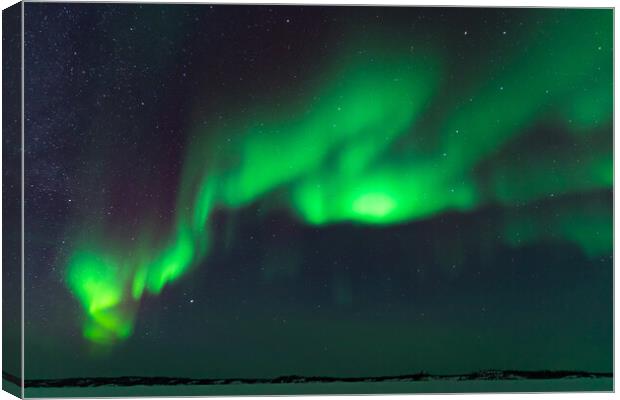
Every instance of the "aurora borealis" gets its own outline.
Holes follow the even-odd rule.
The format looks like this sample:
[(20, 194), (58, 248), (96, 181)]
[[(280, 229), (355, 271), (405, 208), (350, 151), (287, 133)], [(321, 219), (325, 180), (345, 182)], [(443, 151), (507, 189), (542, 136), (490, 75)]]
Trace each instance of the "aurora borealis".
[[(612, 141), (613, 95), (613, 16), (611, 10), (328, 7), (30, 4), (33, 24), (57, 31), (58, 42), (45, 41), (37, 30), (29, 36), (34, 50), (49, 47), (39, 58), (26, 54), (34, 68), (26, 86), (56, 94), (32, 99), (31, 182), (52, 181), (29, 203), (33, 224), (45, 225), (32, 243), (46, 244), (39, 258), (55, 269), (42, 274), (55, 283), (35, 298), (55, 295), (68, 313), (50, 327), (32, 327), (38, 349), (70, 336), (80, 349), (66, 372), (85, 368), (100, 374), (170, 374), (165, 366), (134, 355), (137, 350), (160, 349), (172, 366), (191, 376), (255, 376), (272, 353), (272, 366), (263, 373), (365, 375), (448, 367), (440, 373), (485, 368), (548, 368), (609, 370), (611, 355), (611, 287), (613, 156)], [(400, 332), (399, 346), (415, 337), (403, 360), (383, 342), (393, 340), (388, 332)], [(323, 359), (308, 356), (301, 343), (316, 343), (318, 353), (343, 346)], [(64, 211), (54, 219), (49, 208), (35, 206), (45, 198)], [(225, 357), (216, 346), (220, 340), (240, 349)], [(364, 352), (390, 366), (385, 373), (372, 362), (364, 363)], [(306, 326), (329, 327), (321, 339), (307, 332)], [(92, 26), (89, 42), (78, 36), (83, 26)], [(583, 343), (573, 358), (561, 349)], [(477, 352), (475, 343), (483, 337), (490, 342)], [(277, 342), (289, 350), (267, 353)], [(44, 362), (32, 375), (50, 373)], [(44, 340), (37, 339), (45, 329), (55, 333)], [(303, 356), (311, 359), (305, 368), (296, 364)], [(553, 337), (558, 347), (549, 346), (543, 337)], [(43, 156), (43, 143), (56, 150)], [(80, 104), (57, 113), (69, 101)], [(379, 343), (373, 350), (364, 338)]]

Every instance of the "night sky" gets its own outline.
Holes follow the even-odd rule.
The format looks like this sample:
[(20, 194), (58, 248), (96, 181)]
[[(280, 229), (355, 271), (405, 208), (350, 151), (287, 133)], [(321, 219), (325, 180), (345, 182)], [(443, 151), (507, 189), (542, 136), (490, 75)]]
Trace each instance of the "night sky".
[(26, 379), (94, 376), (272, 377), (282, 375), (370, 376), (415, 373), (463, 373), (486, 369), (565, 369), (612, 372), (612, 189), (613, 185), (612, 114), (612, 10), (163, 5), (25, 3), (26, 258), (25, 343)]

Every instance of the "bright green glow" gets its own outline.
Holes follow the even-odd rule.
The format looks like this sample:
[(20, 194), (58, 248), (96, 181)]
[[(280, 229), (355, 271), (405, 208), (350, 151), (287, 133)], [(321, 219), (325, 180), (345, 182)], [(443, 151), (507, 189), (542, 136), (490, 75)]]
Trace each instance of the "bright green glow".
[(361, 216), (375, 217), (379, 218), (384, 217), (394, 210), (395, 206), (395, 202), (389, 195), (382, 193), (368, 193), (361, 196), (354, 201), (352, 205), (353, 211)]
[(102, 344), (109, 343), (119, 339), (126, 339), (131, 335), (133, 328), (133, 324), (132, 319), (117, 311), (118, 310), (103, 310), (90, 314), (84, 328), (84, 336), (90, 340)]
[(162, 289), (167, 283), (176, 279), (183, 274), (190, 265), (194, 254), (194, 248), (192, 238), (188, 234), (180, 235), (172, 245), (164, 250), (157, 260), (150, 265), (146, 282), (146, 286), (151, 293), (160, 293)]
[(93, 313), (116, 306), (122, 300), (122, 288), (118, 287), (117, 283), (119, 280), (119, 266), (111, 260), (105, 258), (99, 254), (84, 252), (75, 253), (70, 263), (68, 273), (68, 282), (74, 289), (75, 293), (82, 302), (89, 313)]
[[(174, 224), (167, 239), (151, 240), (145, 237), (136, 248), (101, 244), (77, 249), (69, 263), (67, 282), (87, 313), (84, 335), (92, 341), (105, 343), (130, 336), (136, 304), (146, 293), (157, 294), (205, 258), (209, 247), (209, 220), (215, 208), (237, 209), (261, 200), (288, 209), (306, 224), (321, 225), (344, 222), (379, 225), (406, 223), (450, 210), (466, 212), (489, 205), (500, 205), (508, 210), (573, 193), (611, 188), (613, 181), (613, 156), (608, 137), (612, 113), (612, 13), (605, 11), (532, 11), (532, 18), (546, 21), (543, 34), (535, 28), (523, 37), (531, 46), (519, 46), (502, 56), (501, 64), (481, 62), (479, 81), (447, 80), (441, 57), (430, 51), (411, 53), (408, 46), (359, 52), (351, 48), (302, 99), (275, 98), (272, 103), (251, 108), (233, 122), (195, 130), (188, 148), (178, 193)], [(511, 216), (499, 226), (505, 241), (516, 246), (539, 240), (561, 240), (576, 243), (590, 256), (608, 252), (611, 244), (610, 211), (583, 215), (572, 209), (551, 220), (535, 213)], [(553, 125), (572, 140), (568, 145), (556, 144), (539, 153), (536, 133), (539, 126)], [(513, 149), (513, 141), (528, 131), (532, 138), (531, 149)], [(423, 118), (430, 113), (442, 118)]]
[(318, 178), (300, 182), (293, 188), (292, 201), (297, 212), (309, 223), (318, 225), (344, 221), (354, 221), (363, 223), (382, 224), (400, 223), (414, 219), (423, 218), (445, 209), (470, 210), (478, 204), (478, 195), (470, 181), (456, 181), (441, 177), (440, 172), (430, 166), (426, 169), (421, 167), (417, 170), (403, 169), (387, 165), (381, 168), (377, 167), (361, 176), (348, 179), (334, 172), (330, 174), (327, 170)]
[(148, 273), (148, 269), (143, 266), (137, 270), (132, 283), (132, 296), (134, 300), (140, 299), (143, 293), (146, 286), (146, 282)]
[(83, 305), (87, 314), (84, 330), (84, 336), (93, 341), (103, 343), (128, 337), (131, 333), (132, 323), (130, 319), (117, 309), (123, 300), (124, 285), (127, 271), (121, 268), (117, 261), (99, 252), (80, 251), (75, 253), (70, 261), (67, 273), (67, 282)]

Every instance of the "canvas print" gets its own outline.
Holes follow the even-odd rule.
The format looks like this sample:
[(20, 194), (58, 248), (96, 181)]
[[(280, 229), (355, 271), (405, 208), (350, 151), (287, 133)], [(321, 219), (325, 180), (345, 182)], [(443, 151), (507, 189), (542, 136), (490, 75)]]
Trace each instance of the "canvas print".
[(203, 396), (210, 395), (613, 391), (613, 9), (295, 5), (247, 5), (24, 2), (3, 11), (3, 169), (4, 389), (24, 397)]

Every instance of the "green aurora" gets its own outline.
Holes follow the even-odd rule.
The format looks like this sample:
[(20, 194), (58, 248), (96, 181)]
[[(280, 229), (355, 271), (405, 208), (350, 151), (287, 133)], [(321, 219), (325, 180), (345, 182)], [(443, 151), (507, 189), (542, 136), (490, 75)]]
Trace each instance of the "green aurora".
[[(85, 312), (83, 335), (94, 343), (108, 344), (130, 337), (141, 297), (156, 294), (208, 257), (211, 234), (209, 222), (214, 210), (237, 210), (260, 201), (273, 208), (287, 210), (304, 223), (319, 226), (338, 223), (367, 224), (381, 226), (427, 219), (445, 212), (469, 212), (488, 206), (502, 207), (506, 217), (496, 222), (506, 244), (517, 246), (545, 239), (550, 226), (554, 239), (576, 243), (589, 257), (610, 252), (612, 247), (611, 208), (588, 209), (558, 205), (556, 218), (547, 217), (536, 205), (574, 194), (613, 188), (613, 155), (608, 133), (612, 120), (612, 13), (589, 11), (558, 16), (540, 11), (541, 19), (559, 19), (542, 33), (519, 39), (533, 43), (528, 48), (513, 49), (501, 64), (482, 64), (476, 78), (455, 87), (446, 87), (441, 51), (429, 47), (413, 52), (406, 46), (378, 44), (360, 53), (353, 45), (313, 82), (321, 82), (300, 102), (277, 98), (274, 103), (290, 104), (274, 114), (269, 104), (254, 105), (233, 124), (208, 127), (217, 134), (207, 134), (202, 127), (193, 128), (178, 191), (174, 224), (165, 238), (153, 237), (147, 217), (135, 242), (121, 241), (106, 234), (81, 234), (67, 263), (66, 282)], [(551, 125), (572, 140), (543, 152), (525, 151), (511, 156), (511, 145), (526, 143), (535, 127)], [(440, 109), (441, 118), (429, 118)]]

